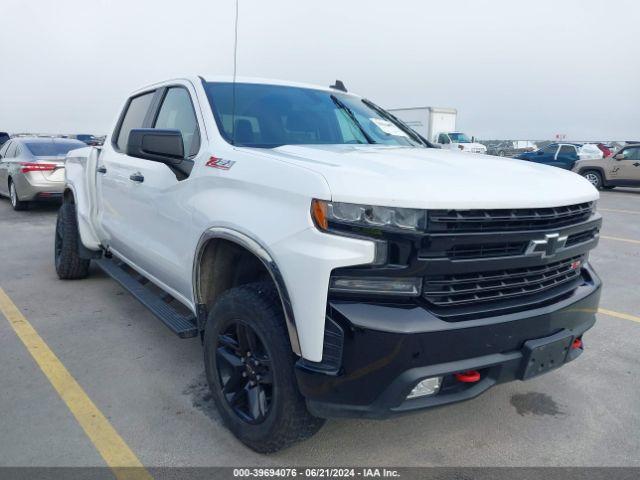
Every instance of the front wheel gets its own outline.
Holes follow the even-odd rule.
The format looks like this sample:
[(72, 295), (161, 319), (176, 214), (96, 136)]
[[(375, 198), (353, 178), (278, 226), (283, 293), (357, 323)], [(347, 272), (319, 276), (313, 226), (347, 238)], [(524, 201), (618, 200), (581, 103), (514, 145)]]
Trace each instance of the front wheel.
[(599, 190), (603, 187), (603, 183), (602, 178), (600, 173), (594, 170), (589, 170), (582, 173), (582, 176), (590, 182), (595, 188)]
[(226, 426), (243, 444), (260, 453), (272, 453), (311, 436), (321, 428), (325, 420), (314, 417), (308, 412), (304, 399), (298, 390), (294, 370), (295, 356), (291, 350), (281, 304), (275, 287), (266, 281), (232, 288), (221, 295), (209, 315), (205, 329), (204, 348), (206, 376), (216, 405)]
[(10, 179), (9, 184), (10, 203), (15, 211), (20, 211), (28, 209), (29, 204), (28, 202), (19, 200), (18, 194), (14, 182)]
[(56, 272), (60, 279), (80, 279), (85, 278), (88, 274), (90, 264), (90, 260), (81, 258), (78, 254), (80, 238), (77, 223), (75, 204), (65, 199), (58, 213), (55, 236), (54, 256)]

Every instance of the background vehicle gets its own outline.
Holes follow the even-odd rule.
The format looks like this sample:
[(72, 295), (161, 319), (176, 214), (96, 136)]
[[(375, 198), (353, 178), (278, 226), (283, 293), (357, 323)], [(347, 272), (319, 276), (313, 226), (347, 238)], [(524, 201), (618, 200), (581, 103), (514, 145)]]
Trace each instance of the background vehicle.
[(595, 145), (603, 152), (603, 157), (605, 158), (609, 157), (613, 155), (614, 148), (610, 145), (608, 145), (600, 142)]
[(486, 147), (469, 139), (464, 133), (455, 131), (456, 127), (457, 110), (451, 108), (429, 107), (413, 107), (415, 108), (393, 109), (388, 110), (394, 115), (426, 139), (441, 146), (443, 149), (454, 149), (474, 153), (486, 153)]
[(31, 201), (41, 201), (60, 200), (65, 186), (64, 177), (64, 158), (68, 151), (84, 146), (82, 141), (56, 138), (21, 137), (9, 140), (0, 149), (0, 194), (8, 196), (14, 209), (21, 210), (26, 209)]
[(155, 84), (132, 93), (103, 149), (87, 147), (69, 152), (66, 162), (67, 186), (56, 229), (55, 266), (60, 279), (85, 278), (92, 259), (179, 336), (202, 338), (207, 377), (214, 401), (226, 426), (243, 442), (259, 452), (272, 452), (313, 434), (329, 416), (381, 417), (473, 398), (498, 383), (537, 376), (578, 357), (583, 350), (582, 336), (595, 322), (601, 282), (587, 262), (587, 254), (597, 243), (601, 219), (594, 206), (599, 193), (580, 176), (528, 163), (483, 156), (472, 162), (461, 152), (430, 148), (416, 133), (370, 101), (342, 90), (282, 82), (209, 80), (194, 76)]
[(579, 159), (588, 160), (596, 160), (602, 158), (602, 152), (594, 145), (589, 144), (567, 143), (553, 143), (533, 152), (523, 153), (515, 158), (553, 166), (564, 169), (571, 170)]
[(506, 141), (492, 144), (487, 147), (487, 154), (499, 156), (513, 157), (519, 155), (519, 154), (533, 151), (537, 149), (535, 143), (528, 141)]
[(579, 173), (593, 184), (597, 188), (612, 188), (616, 186), (633, 187), (640, 187), (640, 143), (638, 144), (625, 146), (613, 156), (609, 156), (603, 159), (593, 160), (580, 160), (575, 163), (573, 171)]
[(9, 134), (5, 132), (0, 132), (0, 147), (11, 138)]

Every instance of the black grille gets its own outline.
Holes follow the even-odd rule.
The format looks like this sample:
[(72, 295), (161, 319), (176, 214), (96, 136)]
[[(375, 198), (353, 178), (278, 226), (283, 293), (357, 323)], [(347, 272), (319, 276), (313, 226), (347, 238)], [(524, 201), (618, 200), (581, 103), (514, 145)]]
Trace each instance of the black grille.
[(524, 253), (528, 243), (518, 242), (507, 242), (503, 243), (474, 244), (466, 245), (456, 245), (448, 251), (448, 257), (454, 259), (481, 258), (502, 257), (507, 256), (520, 255)]
[(569, 206), (546, 208), (524, 209), (496, 209), (462, 210), (432, 210), (428, 212), (428, 231), (433, 232), (491, 232), (525, 230), (542, 230), (572, 225), (588, 219), (593, 211), (593, 201)]
[(594, 239), (598, 234), (598, 228), (594, 228), (589, 230), (570, 235), (568, 236), (567, 241), (565, 245), (567, 247), (573, 246)]
[(575, 288), (575, 282), (580, 276), (580, 267), (583, 257), (574, 257), (542, 266), (516, 268), (489, 272), (432, 277), (425, 278), (423, 289), (423, 297), (431, 304), (438, 307), (450, 307), (482, 302), (498, 301), (536, 294), (555, 287), (566, 286), (558, 295)]

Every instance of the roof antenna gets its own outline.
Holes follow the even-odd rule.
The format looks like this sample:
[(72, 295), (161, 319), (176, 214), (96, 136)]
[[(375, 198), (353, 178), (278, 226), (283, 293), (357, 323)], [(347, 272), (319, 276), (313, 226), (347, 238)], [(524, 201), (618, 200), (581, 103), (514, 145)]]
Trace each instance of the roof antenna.
[(335, 85), (330, 85), (330, 88), (338, 90), (345, 92), (347, 92), (347, 90), (344, 84), (341, 80), (336, 80), (334, 84)]
[(235, 15), (234, 38), (234, 48), (233, 71), (232, 98), (232, 136), (231, 134), (232, 139), (231, 143), (235, 146), (235, 122), (236, 100), (236, 85), (237, 63), (238, 30), (239, 8), (239, 0), (235, 0)]

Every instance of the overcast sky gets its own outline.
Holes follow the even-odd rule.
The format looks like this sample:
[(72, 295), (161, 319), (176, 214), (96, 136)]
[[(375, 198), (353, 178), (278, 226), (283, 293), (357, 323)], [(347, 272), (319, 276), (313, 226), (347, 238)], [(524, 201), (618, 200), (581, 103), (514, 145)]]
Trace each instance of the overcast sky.
[[(640, 3), (636, 0), (462, 0), (438, 1), (412, 0), (240, 0), (238, 74), (328, 85), (340, 77), (350, 89), (388, 108), (427, 105), (458, 108), (458, 128), (480, 138), (549, 139), (559, 132), (571, 139), (640, 139)], [(149, 83), (182, 74), (232, 74), (234, 0), (2, 0), (0, 32), (0, 130), (107, 134), (128, 92)]]

